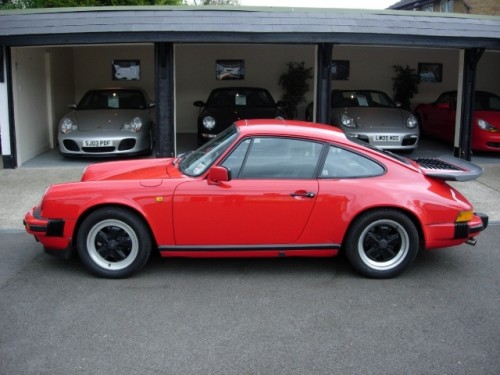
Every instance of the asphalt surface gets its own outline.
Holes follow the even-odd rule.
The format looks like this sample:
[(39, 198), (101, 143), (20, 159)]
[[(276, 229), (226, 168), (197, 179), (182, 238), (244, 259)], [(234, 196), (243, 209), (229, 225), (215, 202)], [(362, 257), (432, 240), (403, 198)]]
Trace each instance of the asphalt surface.
[(22, 220), (26, 211), (39, 202), (44, 191), (52, 183), (79, 180), (85, 164), (67, 162), (64, 167), (33, 164), (13, 170), (0, 170), (0, 374), (237, 374), (248, 375), (271, 374), (500, 374), (500, 275), (498, 271), (500, 234), (500, 163), (498, 157), (486, 156), (472, 159), (484, 168), (485, 174), (476, 181), (452, 184), (471, 201), (476, 210), (488, 214), (493, 224), (479, 236), (477, 247), (465, 245), (423, 253), (406, 273), (392, 280), (370, 280), (356, 275), (345, 259), (192, 260), (152, 258), (143, 271), (127, 280), (103, 280), (90, 275), (76, 258), (64, 261), (43, 254), (41, 245), (23, 231)]
[(465, 245), (423, 253), (409, 270), (398, 278), (387, 280), (370, 280), (355, 274), (344, 258), (329, 259), (199, 260), (152, 258), (141, 273), (132, 278), (123, 280), (104, 280), (90, 275), (76, 258), (66, 261), (45, 255), (32, 237), (20, 232), (0, 232), (0, 374), (237, 374), (246, 375), (271, 374), (500, 374), (499, 253), (500, 226), (494, 225), (482, 233), (476, 247)]

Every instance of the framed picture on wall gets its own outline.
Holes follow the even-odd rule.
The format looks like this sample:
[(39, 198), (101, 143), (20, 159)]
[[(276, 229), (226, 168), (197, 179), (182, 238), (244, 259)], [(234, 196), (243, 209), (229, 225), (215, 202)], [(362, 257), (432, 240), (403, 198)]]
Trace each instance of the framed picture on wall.
[(245, 77), (245, 64), (244, 60), (216, 60), (216, 80), (243, 80)]
[(350, 64), (349, 60), (334, 60), (332, 61), (331, 70), (331, 75), (333, 80), (349, 80), (350, 68)]
[(442, 71), (443, 67), (441, 63), (418, 63), (418, 74), (421, 82), (442, 82)]
[(112, 80), (140, 80), (140, 60), (112, 60)]

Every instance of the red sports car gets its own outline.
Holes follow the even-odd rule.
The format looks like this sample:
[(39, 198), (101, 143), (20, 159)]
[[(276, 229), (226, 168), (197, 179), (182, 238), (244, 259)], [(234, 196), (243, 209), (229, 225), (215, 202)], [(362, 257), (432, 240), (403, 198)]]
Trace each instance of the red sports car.
[(40, 204), (25, 215), (25, 229), (44, 245), (46, 252), (66, 257), (76, 250), (85, 266), (97, 275), (110, 278), (127, 277), (143, 267), (154, 249), (165, 257), (331, 257), (343, 250), (353, 267), (362, 274), (374, 278), (395, 277), (411, 264), (419, 250), (475, 243), (475, 237), (487, 226), (488, 216), (475, 213), (465, 197), (447, 184), (445, 180), (466, 181), (480, 176), (483, 170), (475, 164), (451, 157), (411, 160), (347, 139), (341, 131), (330, 126), (285, 120), (243, 120), (237, 122), (197, 150), (174, 158), (108, 162), (87, 167), (80, 182), (53, 185), (46, 192)]
[[(473, 150), (490, 151), (500, 152), (500, 97), (492, 93), (481, 91), (475, 92), (475, 106), (473, 114), (472, 124), (471, 145)], [(421, 104), (414, 110), (421, 126), (421, 132), (425, 135), (427, 135), (453, 143), (455, 131), (455, 123), (457, 96), (457, 91), (452, 91), (441, 94), (435, 102), (430, 104)]]

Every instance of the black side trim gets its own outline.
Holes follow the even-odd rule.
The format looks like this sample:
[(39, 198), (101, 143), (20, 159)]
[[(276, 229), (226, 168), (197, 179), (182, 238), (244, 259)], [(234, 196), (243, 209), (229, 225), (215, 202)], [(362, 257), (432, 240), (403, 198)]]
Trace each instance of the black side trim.
[(340, 249), (340, 244), (289, 244), (285, 245), (211, 245), (201, 246), (191, 245), (169, 246), (159, 246), (159, 251), (205, 251), (209, 252), (214, 251), (225, 251), (229, 252), (246, 251), (258, 251), (281, 250), (321, 250)]

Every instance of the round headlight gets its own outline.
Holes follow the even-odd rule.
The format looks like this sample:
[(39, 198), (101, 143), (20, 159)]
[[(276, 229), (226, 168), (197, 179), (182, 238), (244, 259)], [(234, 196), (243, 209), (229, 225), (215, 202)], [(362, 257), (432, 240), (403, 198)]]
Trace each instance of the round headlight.
[(343, 125), (350, 128), (355, 128), (356, 126), (354, 119), (344, 114), (343, 114), (341, 118), (341, 121), (342, 125)]
[(65, 118), (61, 121), (60, 125), (60, 129), (61, 133), (66, 134), (67, 134), (73, 131), (77, 130), (77, 125), (69, 118)]
[(490, 124), (486, 121), (481, 119), (478, 119), (477, 123), (479, 127), (483, 130), (490, 132), (498, 132), (499, 130)]
[(412, 115), (408, 117), (406, 121), (406, 125), (407, 127), (412, 129), (416, 127), (418, 124), (418, 120)]
[(211, 130), (215, 127), (216, 123), (216, 120), (211, 116), (207, 116), (203, 118), (202, 123), (205, 128), (209, 130)]
[(142, 119), (139, 117), (135, 117), (130, 120), (124, 123), (122, 130), (134, 132), (138, 132), (142, 129), (143, 123)]

